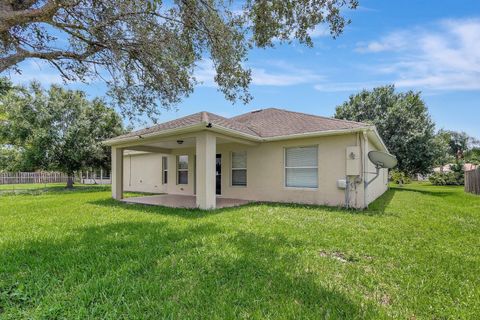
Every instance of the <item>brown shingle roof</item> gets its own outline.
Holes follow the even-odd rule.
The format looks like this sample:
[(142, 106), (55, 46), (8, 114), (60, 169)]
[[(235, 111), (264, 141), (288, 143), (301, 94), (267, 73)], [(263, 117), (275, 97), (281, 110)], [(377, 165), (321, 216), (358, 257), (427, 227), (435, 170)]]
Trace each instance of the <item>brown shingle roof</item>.
[(162, 131), (167, 130), (183, 127), (194, 125), (200, 123), (201, 119), (201, 113), (196, 113), (187, 116), (170, 121), (155, 125), (151, 127), (138, 130), (116, 137), (110, 140), (118, 140), (131, 137), (149, 134)]
[(112, 139), (113, 140), (122, 139), (142, 135), (146, 135), (157, 132), (199, 124), (206, 122), (243, 133), (261, 138), (267, 138), (305, 133), (317, 132), (335, 130), (344, 130), (364, 127), (368, 124), (344, 120), (336, 119), (273, 108), (268, 108), (247, 113), (230, 118), (225, 118), (215, 114), (207, 112), (201, 112), (163, 123), (144, 129), (135, 131)]
[(249, 135), (258, 136), (256, 133), (243, 124), (231, 120), (212, 113), (206, 112), (200, 112), (170, 121), (166, 122), (147, 128), (139, 130), (133, 131), (124, 135), (119, 136), (110, 140), (118, 140), (141, 135), (146, 135), (167, 130), (191, 126), (199, 124), (203, 122), (209, 122), (213, 125), (218, 125), (223, 127), (241, 132)]
[(275, 108), (268, 108), (243, 114), (229, 119), (231, 120), (242, 123), (254, 131), (261, 137), (272, 137), (323, 131), (349, 129), (357, 128), (366, 126), (366, 124), (357, 122), (330, 118), (302, 113), (289, 111)]
[(242, 123), (235, 121), (230, 118), (230, 119), (219, 116), (218, 115), (206, 112), (206, 113), (208, 117), (208, 121), (206, 122), (210, 122), (214, 125), (218, 125), (226, 128), (231, 129), (247, 134), (255, 136), (258, 136), (258, 134), (246, 125)]

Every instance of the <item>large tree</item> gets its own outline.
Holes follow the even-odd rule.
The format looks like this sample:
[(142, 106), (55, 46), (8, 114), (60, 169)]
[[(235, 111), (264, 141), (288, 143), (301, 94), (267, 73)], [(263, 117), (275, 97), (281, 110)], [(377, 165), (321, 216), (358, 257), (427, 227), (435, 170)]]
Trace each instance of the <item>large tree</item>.
[(464, 132), (455, 131), (451, 130), (446, 130), (442, 129), (438, 131), (438, 135), (443, 141), (443, 142), (447, 147), (447, 151), (450, 156), (454, 158), (463, 158), (465, 153), (473, 148), (480, 146), (480, 141)]
[(441, 171), (443, 171), (443, 167), (448, 164), (454, 162), (456, 158), (456, 153), (452, 153), (450, 146), (450, 136), (448, 132), (444, 130), (439, 130), (435, 137), (436, 150), (437, 152), (434, 164), (435, 166), (439, 166)]
[(0, 143), (8, 148), (13, 147), (20, 152), (18, 163), (24, 168), (50, 170), (56, 170), (66, 173), (69, 177), (66, 187), (72, 187), (74, 172), (90, 166), (109, 168), (109, 151), (100, 143), (104, 140), (123, 133), (121, 117), (112, 109), (107, 107), (100, 99), (88, 100), (83, 92), (63, 89), (59, 86), (52, 86), (47, 92), (37, 83), (33, 82), (28, 88), (20, 87), (10, 91), (0, 99), (0, 110), (4, 115), (4, 119), (0, 123)]
[(312, 45), (310, 34), (319, 24), (327, 24), (333, 37), (340, 35), (348, 21), (343, 14), (344, 9), (356, 9), (358, 0), (245, 0), (240, 7), (235, 1), (213, 0), (178, 0), (165, 3), (159, 0), (0, 0), (0, 72), (11, 70), (21, 71), (19, 63), (28, 59), (41, 59), (55, 67), (65, 80), (105, 80), (110, 88), (110, 94), (122, 109), (125, 114), (131, 116), (144, 113), (154, 116), (158, 111), (158, 105), (167, 108), (192, 92), (195, 83), (194, 72), (195, 65), (202, 59), (211, 59), (216, 72), (215, 79), (220, 91), (231, 101), (250, 100), (247, 90), (250, 80), (250, 72), (244, 65), (248, 49), (253, 46), (267, 47), (279, 42), (296, 39), (307, 45)]
[(465, 153), (465, 161), (476, 164), (480, 164), (480, 147), (474, 147), (466, 152)]
[(17, 147), (11, 146), (0, 145), (0, 172), (7, 172), (26, 171), (30, 171), (29, 169), (25, 170), (22, 166), (21, 157), (21, 152)]
[(410, 91), (403, 93), (396, 93), (394, 85), (374, 88), (372, 91), (364, 90), (357, 94), (350, 96), (348, 101), (337, 107), (335, 115), (336, 118), (370, 123), (376, 126), (390, 152), (398, 158), (398, 169), (409, 174), (424, 174), (430, 172), (438, 153), (437, 145), (435, 139), (435, 126), (419, 93)]

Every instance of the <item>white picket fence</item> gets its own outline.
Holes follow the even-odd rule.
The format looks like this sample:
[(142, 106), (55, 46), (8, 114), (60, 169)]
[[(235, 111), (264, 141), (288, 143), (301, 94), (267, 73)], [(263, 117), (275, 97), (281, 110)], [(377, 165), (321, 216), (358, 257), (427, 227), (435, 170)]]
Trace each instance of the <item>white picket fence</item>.
[(80, 183), (85, 184), (100, 184), (104, 185), (107, 184), (111, 184), (110, 173), (107, 171), (102, 170), (104, 169), (99, 169), (101, 170), (85, 171), (80, 172)]
[(58, 172), (5, 172), (0, 174), (0, 185), (5, 184), (30, 184), (59, 183), (66, 182), (68, 177), (66, 174)]

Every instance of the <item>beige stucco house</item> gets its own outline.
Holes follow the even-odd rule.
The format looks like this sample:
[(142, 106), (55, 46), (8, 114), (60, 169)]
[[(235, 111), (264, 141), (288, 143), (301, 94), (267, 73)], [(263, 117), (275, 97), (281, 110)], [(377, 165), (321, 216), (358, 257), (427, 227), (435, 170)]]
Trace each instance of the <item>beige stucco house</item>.
[(372, 150), (387, 151), (385, 146), (375, 127), (367, 124), (293, 112), (274, 108), (252, 111), (229, 119), (207, 112), (201, 112), (117, 137), (104, 142), (112, 147), (112, 194), (115, 199), (123, 199), (123, 191), (141, 191), (176, 196), (183, 195), (191, 198), (196, 207), (203, 209), (212, 209), (223, 199), (297, 203), (364, 208), (387, 190), (388, 169), (380, 169), (377, 175), (375, 166), (368, 160), (367, 153)]

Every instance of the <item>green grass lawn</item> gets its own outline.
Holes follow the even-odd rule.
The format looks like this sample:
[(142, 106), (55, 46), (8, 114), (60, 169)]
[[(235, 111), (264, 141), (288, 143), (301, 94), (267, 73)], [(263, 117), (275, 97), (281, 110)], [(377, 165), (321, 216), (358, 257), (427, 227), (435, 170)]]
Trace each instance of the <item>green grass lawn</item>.
[(79, 187), (74, 192), (55, 187), (41, 194), (0, 195), (0, 319), (39, 318), (184, 319), (267, 318), (389, 318), (414, 319), (478, 318), (480, 311), (480, 197), (463, 193), (461, 188), (413, 184), (389, 191), (364, 213), (338, 209), (272, 204), (257, 204), (208, 212), (124, 204), (112, 200), (106, 187)]
[(0, 185), (0, 191), (9, 191), (28, 190), (38, 190), (48, 188), (48, 189), (65, 187), (65, 183), (47, 183), (45, 184), (6, 184)]

